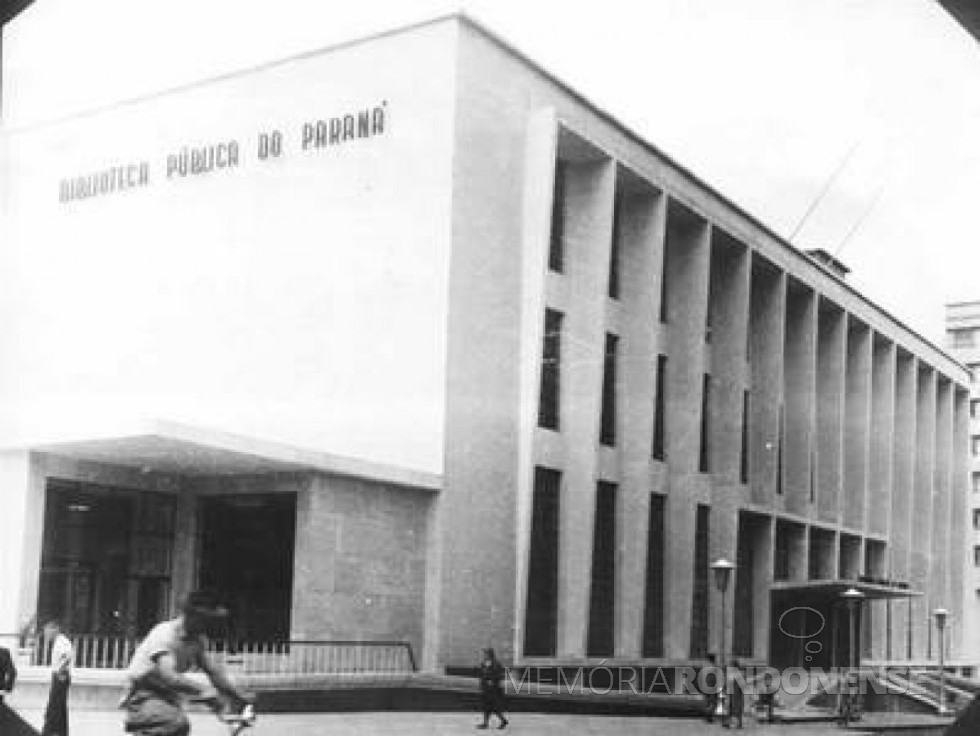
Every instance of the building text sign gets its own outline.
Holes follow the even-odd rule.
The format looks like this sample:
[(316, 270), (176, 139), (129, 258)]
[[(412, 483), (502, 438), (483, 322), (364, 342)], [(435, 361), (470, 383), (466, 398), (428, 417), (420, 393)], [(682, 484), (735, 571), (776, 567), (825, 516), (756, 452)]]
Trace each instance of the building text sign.
[[(251, 141), (232, 139), (200, 145), (182, 146), (168, 153), (162, 161), (139, 160), (107, 166), (93, 172), (64, 178), (59, 181), (59, 201), (63, 204), (147, 187), (158, 177), (173, 181), (199, 176), (226, 169), (238, 169), (250, 150), (254, 155), (254, 160), (261, 162), (279, 159), (286, 155), (286, 134), (277, 128), (255, 134)], [(305, 121), (292, 131), (298, 151), (303, 154), (334, 148), (355, 141), (384, 135), (389, 128), (388, 101), (382, 101), (377, 105), (341, 115)]]

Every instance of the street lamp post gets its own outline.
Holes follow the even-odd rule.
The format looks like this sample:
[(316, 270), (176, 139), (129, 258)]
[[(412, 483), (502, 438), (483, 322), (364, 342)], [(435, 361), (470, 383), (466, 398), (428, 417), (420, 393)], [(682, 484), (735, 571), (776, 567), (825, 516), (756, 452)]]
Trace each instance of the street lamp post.
[(726, 712), (727, 668), (727, 652), (726, 639), (727, 617), (726, 594), (735, 564), (723, 557), (718, 559), (710, 565), (710, 569), (714, 572), (715, 584), (721, 595), (721, 643), (719, 657), (723, 681), (719, 699), (719, 708), (723, 717)]
[(932, 612), (935, 618), (939, 636), (939, 659), (940, 679), (938, 709), (938, 714), (941, 716), (945, 715), (946, 710), (945, 703), (945, 676), (944, 659), (945, 641), (944, 632), (946, 623), (949, 613), (947, 609), (939, 607)]
[[(859, 658), (856, 646), (856, 612), (865, 596), (863, 592), (852, 587), (842, 593), (842, 597), (847, 605), (849, 616), (849, 643), (848, 672), (844, 682), (848, 689), (848, 697), (845, 710), (844, 719), (845, 725), (850, 719), (850, 711), (854, 705), (852, 695), (849, 691), (851, 676), (859, 665)], [(839, 684), (838, 693), (842, 689)]]

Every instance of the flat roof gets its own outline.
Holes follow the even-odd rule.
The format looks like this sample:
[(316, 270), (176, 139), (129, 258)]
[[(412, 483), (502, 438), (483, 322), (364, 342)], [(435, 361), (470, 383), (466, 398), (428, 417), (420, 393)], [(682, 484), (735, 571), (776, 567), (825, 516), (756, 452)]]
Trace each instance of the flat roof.
[(428, 491), (440, 491), (443, 485), (442, 476), (431, 473), (296, 447), (249, 437), (161, 420), (140, 423), (127, 430), (104, 436), (70, 438), (5, 448), (1, 451), (30, 451), (90, 462), (135, 468), (144, 472), (155, 472), (198, 477), (300, 472), (311, 472), (362, 479)]

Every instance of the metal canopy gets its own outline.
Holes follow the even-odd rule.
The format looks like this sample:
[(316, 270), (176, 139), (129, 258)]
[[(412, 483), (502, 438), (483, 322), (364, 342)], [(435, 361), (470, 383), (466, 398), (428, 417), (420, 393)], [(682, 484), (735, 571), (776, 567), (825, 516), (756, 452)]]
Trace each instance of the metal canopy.
[(818, 580), (801, 582), (795, 581), (777, 581), (772, 583), (770, 587), (771, 591), (797, 591), (801, 593), (818, 594), (823, 594), (829, 597), (841, 597), (845, 590), (853, 588), (864, 594), (867, 599), (894, 599), (909, 598), (924, 595), (921, 591), (899, 587), (893, 584), (875, 583), (857, 580), (841, 580)]

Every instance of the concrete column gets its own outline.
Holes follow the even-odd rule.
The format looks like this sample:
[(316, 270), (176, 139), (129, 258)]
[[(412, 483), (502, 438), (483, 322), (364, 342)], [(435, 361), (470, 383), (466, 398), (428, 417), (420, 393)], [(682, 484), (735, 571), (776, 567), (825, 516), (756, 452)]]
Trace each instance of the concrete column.
[(937, 381), (935, 371), (925, 364), (919, 364), (916, 409), (916, 434), (915, 467), (912, 508), (912, 528), (910, 538), (915, 540), (911, 547), (911, 574), (913, 587), (927, 594), (913, 600), (913, 631), (915, 641), (913, 655), (924, 658), (927, 653), (929, 614), (936, 602), (930, 598), (931, 589), (929, 577), (931, 571), (929, 562), (933, 522), (933, 497), (934, 483), (937, 394)]
[(572, 295), (563, 343), (564, 379), (561, 414), (566, 420), (562, 434), (565, 440), (565, 470), (560, 507), (558, 649), (558, 658), (577, 658), (585, 655), (588, 620), (601, 396), (604, 362), (605, 318), (616, 167), (612, 161), (570, 165), (566, 193), (566, 275)]
[(3, 585), (3, 594), (0, 598), (0, 631), (7, 633), (18, 632), (35, 615), (37, 600), (43, 538), (43, 522), (45, 502), (45, 479), (36, 462), (28, 451), (0, 452), (0, 496), (3, 502), (3, 512), (0, 516), (0, 579)]
[(673, 573), (665, 580), (666, 622), (665, 633), (666, 657), (683, 658), (689, 656), (691, 613), (693, 590), (695, 521), (697, 504), (710, 502), (710, 479), (698, 471), (701, 421), (701, 401), (705, 363), (705, 344), (710, 246), (710, 228), (707, 223), (678, 205), (671, 203), (668, 208), (666, 240), (667, 316), (667, 395), (666, 408), (668, 484), (666, 569)]
[(198, 496), (185, 488), (181, 488), (176, 496), (172, 577), (171, 583), (172, 593), (172, 605), (175, 610), (180, 600), (196, 587), (198, 572), (199, 555), (198, 534)]
[[(523, 199), (520, 338), (518, 428), (515, 509), (515, 580), (512, 645), (515, 661), (522, 660), (525, 622), (534, 471), (534, 439), (537, 421), (542, 353), (548, 248), (550, 240), (558, 127), (553, 108), (547, 108), (531, 115), (527, 132)], [(432, 670), (438, 665), (436, 642), (439, 630), (440, 585), (442, 558), (441, 544), (436, 541), (442, 538), (442, 504), (437, 501), (429, 510), (429, 540), (427, 556), (427, 569), (424, 665)]]
[(817, 481), (816, 485), (818, 516), (821, 521), (837, 523), (843, 473), (844, 383), (847, 333), (844, 313), (835, 306), (822, 301), (818, 316), (817, 397)]
[[(889, 576), (897, 580), (911, 580), (912, 500), (915, 472), (917, 382), (916, 362), (908, 353), (896, 351), (895, 412), (895, 425), (893, 461), (893, 482), (890, 513), (891, 517), (888, 554)], [(895, 658), (901, 659), (906, 657), (909, 626), (907, 601), (899, 600), (892, 604), (892, 653)]]
[(872, 415), (869, 480), (864, 516), (866, 532), (888, 535), (893, 488), (896, 411), (895, 403), (896, 393), (896, 349), (894, 343), (880, 336), (875, 335), (872, 363)]
[(760, 528), (760, 533), (755, 541), (753, 553), (754, 566), (753, 575), (753, 655), (755, 659), (766, 661), (769, 655), (769, 638), (771, 611), (770, 598), (770, 588), (773, 581), (773, 558), (775, 521), (771, 518), (768, 523)]
[(785, 527), (788, 540), (789, 554), (789, 580), (796, 582), (804, 582), (808, 579), (809, 565), (809, 557), (811, 553), (812, 543), (809, 537), (807, 527), (794, 522), (787, 522)]
[(621, 397), (645, 397), (649, 400), (621, 402), (619, 415), (620, 479), (617, 509), (617, 529), (619, 552), (616, 563), (616, 658), (639, 658), (642, 654), (643, 617), (645, 601), (648, 528), (650, 508), (650, 464), (658, 347), (651, 322), (656, 313), (659, 284), (657, 274), (662, 258), (666, 197), (647, 188), (623, 195), (620, 231), (620, 248), (621, 300), (624, 306), (620, 357)]
[(971, 553), (970, 537), (967, 533), (970, 509), (969, 446), (969, 393), (956, 387), (955, 391), (953, 424), (951, 482), (950, 524), (952, 532), (949, 536), (950, 584), (953, 627), (951, 633), (951, 650), (955, 658), (975, 658), (980, 639), (980, 631), (974, 630), (975, 619), (968, 619), (966, 607), (975, 608), (975, 592), (964, 580)]
[[(748, 325), (750, 258), (746, 247), (716, 227), (712, 231), (709, 293), (710, 357), (711, 382), (709, 436), (711, 480), (711, 510), (709, 561), (722, 556), (737, 563), (739, 524), (739, 510), (747, 498), (747, 489), (740, 481), (742, 433), (743, 393), (747, 385), (746, 366), (746, 341)], [(726, 598), (726, 642), (733, 643), (736, 615), (755, 616), (753, 611), (737, 611), (736, 604), (737, 577), (744, 571), (736, 569), (730, 594)], [(712, 579), (710, 615), (711, 645), (716, 652), (720, 643), (721, 611), (720, 596), (715, 593)], [(754, 588), (757, 570), (747, 570), (744, 574), (751, 574)]]
[(770, 263), (753, 255), (749, 329), (751, 385), (750, 406), (750, 474), (752, 502), (771, 508), (775, 505), (778, 457), (780, 450), (780, 409), (783, 401), (784, 333), (786, 310), (786, 275)]
[(871, 333), (867, 326), (849, 316), (848, 325), (845, 390), (844, 465), (844, 491), (841, 518), (844, 525), (852, 529), (862, 529), (868, 474), (869, 452), (869, 437), (871, 421), (871, 368), (872, 346)]
[(953, 445), (953, 392), (951, 382), (945, 377), (939, 377), (937, 384), (937, 394), (933, 499), (932, 540), (929, 578), (931, 591), (932, 609), (942, 606), (952, 611), (952, 598), (949, 582), (950, 567), (948, 554), (949, 548), (948, 539), (952, 530), (950, 512), (950, 491)]
[(712, 232), (709, 307), (710, 338), (711, 408), (710, 436), (712, 480), (714, 484), (713, 502), (717, 503), (724, 497), (739, 496), (742, 433), (743, 393), (749, 383), (746, 374), (746, 341), (748, 325), (750, 258), (746, 247), (715, 227)]
[(817, 297), (811, 289), (791, 281), (787, 294), (785, 344), (785, 415), (784, 424), (785, 444), (783, 452), (785, 509), (795, 514), (804, 515), (810, 510), (811, 471), (816, 417), (817, 393), (816, 359), (817, 351)]

